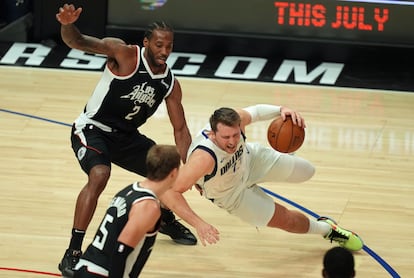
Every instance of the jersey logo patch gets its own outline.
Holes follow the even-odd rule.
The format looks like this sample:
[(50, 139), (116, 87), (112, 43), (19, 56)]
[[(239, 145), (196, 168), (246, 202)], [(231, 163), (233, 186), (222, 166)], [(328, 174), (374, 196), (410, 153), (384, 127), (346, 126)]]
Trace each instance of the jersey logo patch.
[(80, 162), (84, 157), (86, 153), (87, 150), (86, 147), (81, 147), (77, 152), (77, 157)]

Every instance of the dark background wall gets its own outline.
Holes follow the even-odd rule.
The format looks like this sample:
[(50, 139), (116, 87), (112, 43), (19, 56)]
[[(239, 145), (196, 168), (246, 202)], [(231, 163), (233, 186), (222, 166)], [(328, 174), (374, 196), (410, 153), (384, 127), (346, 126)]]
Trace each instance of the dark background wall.
[[(410, 52), (414, 44), (414, 34), (410, 29), (414, 24), (414, 1), (398, 1), (398, 4), (385, 4), (363, 1), (337, 1), (333, 0), (307, 1), (294, 0), (290, 1), (256, 0), (249, 1), (229, 0), (211, 0), (205, 1), (183, 0), (75, 0), (68, 2), (84, 8), (77, 25), (83, 33), (99, 37), (110, 36), (120, 37), (130, 43), (141, 43), (144, 30), (149, 23), (155, 20), (164, 20), (172, 24), (176, 31), (174, 50), (182, 52), (200, 52), (212, 55), (255, 55), (304, 59), (312, 58), (345, 62), (351, 57), (355, 60), (366, 57), (368, 52), (375, 59), (377, 52), (382, 60), (386, 59), (386, 52), (392, 55)], [(55, 17), (58, 8), (68, 1), (56, 0), (1, 0), (1, 16), (4, 28), (0, 30), (0, 40), (39, 42), (53, 45), (61, 43), (60, 34), (60, 26)], [(15, 34), (26, 33), (20, 37)], [(27, 17), (23, 21), (18, 17)]]
[(82, 7), (83, 11), (76, 25), (81, 29), (83, 33), (99, 37), (103, 37), (105, 33), (107, 13), (107, 0), (90, 1), (84, 0), (73, 0), (69, 2), (60, 0), (33, 0), (33, 12), (34, 16), (33, 21), (32, 40), (36, 42), (49, 39), (53, 39), (60, 43), (60, 25), (55, 16), (58, 12), (58, 9), (66, 3), (71, 3), (75, 5), (75, 7)]
[[(383, 1), (379, 3), (374, 0), (333, 0), (305, 1), (293, 0), (288, 2), (268, 0), (211, 0), (205, 1), (181, 0), (72, 0), (76, 7), (83, 6), (83, 13), (76, 24), (83, 33), (98, 37), (110, 36), (119, 37), (130, 43), (141, 43), (146, 25), (156, 20), (166, 20), (174, 26), (175, 30), (174, 52), (186, 52), (205, 55), (201, 76), (212, 76), (224, 57), (233, 56), (264, 58), (267, 62), (260, 75), (260, 80), (271, 81), (278, 66), (286, 59), (306, 61), (306, 73), (325, 62), (342, 63), (346, 65), (338, 85), (377, 88), (387, 88), (412, 91), (414, 55), (414, 35), (411, 31), (414, 22), (414, 1)], [(0, 58), (14, 46), (14, 42), (40, 43), (51, 47), (51, 53), (42, 65), (53, 67), (60, 64), (60, 58), (65, 57), (70, 49), (62, 43), (60, 36), (60, 26), (55, 17), (58, 10), (66, 1), (58, 0), (0, 0)], [(236, 71), (243, 70), (246, 65), (242, 61)], [(191, 63), (183, 58), (175, 64)], [(25, 59), (19, 59), (16, 63), (24, 63)]]
[[(174, 26), (178, 34), (205, 35), (224, 37), (288, 40), (366, 45), (384, 45), (402, 47), (414, 47), (414, 33), (410, 31), (414, 23), (414, 1), (408, 1), (357, 1), (321, 0), (317, 2), (296, 0), (286, 1), (262, 0), (247, 1), (233, 0), (213, 0), (205, 1), (183, 0), (75, 0), (69, 2), (84, 8), (80, 19), (77, 24), (84, 33), (101, 37), (108, 35), (115, 35), (130, 41), (140, 41), (143, 30), (147, 24), (155, 20), (166, 20)], [(56, 0), (1, 0), (0, 5), (0, 28), (28, 13), (32, 14), (32, 24), (28, 32), (28, 39), (35, 41), (50, 39), (59, 40), (59, 26), (55, 18), (58, 8), (68, 1)]]
[(210, 33), (226, 35), (237, 35), (245, 37), (264, 37), (269, 38), (338, 41), (345, 43), (372, 44), (384, 44), (401, 45), (414, 44), (414, 36), (409, 27), (414, 25), (414, 2), (408, 1), (399, 1), (395, 4), (384, 4), (384, 1), (347, 1), (329, 0), (309, 1), (293, 0), (289, 1), (257, 0), (244, 1), (236, 0), (211, 0), (205, 1), (183, 0), (156, 1), (165, 3), (160, 7), (152, 9), (146, 9), (142, 7), (142, 1), (132, 0), (108, 0), (108, 13), (107, 24), (109, 29), (139, 29), (155, 19), (168, 21), (179, 31), (189, 33)]

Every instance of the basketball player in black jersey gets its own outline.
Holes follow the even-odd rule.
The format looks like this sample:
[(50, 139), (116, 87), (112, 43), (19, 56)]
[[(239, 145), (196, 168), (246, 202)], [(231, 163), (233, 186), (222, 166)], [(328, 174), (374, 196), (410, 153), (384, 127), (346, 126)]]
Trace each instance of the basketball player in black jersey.
[(161, 212), (158, 197), (172, 186), (178, 175), (181, 159), (176, 147), (171, 145), (154, 145), (148, 152), (146, 163), (147, 167), (147, 178), (140, 182), (136, 182), (126, 187), (114, 196), (103, 218), (92, 242), (88, 247), (75, 267), (74, 278), (112, 277), (116, 278), (125, 277), (138, 277), (150, 255), (155, 242), (160, 223)]
[[(82, 244), (86, 230), (93, 216), (99, 196), (105, 188), (111, 173), (111, 163), (143, 176), (147, 175), (145, 160), (148, 151), (155, 142), (139, 132), (138, 128), (146, 122), (155, 112), (160, 104), (165, 101), (174, 134), (176, 145), (184, 163), (191, 140), (182, 104), (182, 93), (180, 85), (167, 65), (166, 61), (173, 48), (173, 29), (164, 22), (156, 22), (150, 25), (145, 33), (142, 47), (126, 44), (123, 40), (116, 38), (106, 38), (100, 39), (82, 34), (74, 24), (82, 13), (82, 8), (76, 8), (71, 4), (65, 4), (55, 16), (61, 24), (61, 35), (64, 42), (71, 48), (86, 52), (106, 55), (107, 62), (101, 78), (79, 117), (74, 122), (71, 135), (72, 147), (83, 171), (88, 175), (88, 181), (78, 195), (75, 209), (72, 235), (68, 249), (58, 267), (64, 276), (69, 277), (73, 276), (73, 268), (80, 258)], [(195, 245), (198, 241), (191, 231), (177, 221), (171, 210), (163, 207), (160, 232), (168, 235), (177, 243), (187, 245)]]

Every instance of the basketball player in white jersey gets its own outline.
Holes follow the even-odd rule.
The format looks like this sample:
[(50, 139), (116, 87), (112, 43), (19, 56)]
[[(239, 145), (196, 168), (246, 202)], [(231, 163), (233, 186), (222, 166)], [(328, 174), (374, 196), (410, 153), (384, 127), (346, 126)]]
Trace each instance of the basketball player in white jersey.
[(179, 176), (174, 187), (164, 195), (164, 202), (180, 217), (195, 228), (203, 245), (214, 243), (219, 239), (219, 234), (216, 228), (207, 223), (191, 209), (181, 194), (195, 185), (203, 196), (231, 214), (256, 227), (266, 226), (281, 229), (291, 233), (312, 234), (319, 234), (331, 241), (335, 241), (345, 248), (355, 251), (360, 250), (363, 246), (362, 240), (354, 233), (339, 227), (332, 219), (322, 217), (317, 220), (311, 219), (298, 211), (291, 210), (276, 202), (259, 187), (257, 183), (266, 182), (286, 182), (299, 183), (310, 179), (314, 174), (314, 167), (306, 160), (297, 156), (278, 152), (269, 147), (256, 143), (247, 143), (245, 135), (246, 126), (256, 121), (272, 119), (279, 115), (285, 120), (287, 115), (291, 115), (293, 122), (301, 126), (306, 125), (300, 114), (288, 108), (273, 105), (259, 104), (239, 110), (224, 107), (216, 110), (210, 117), (210, 123), (195, 136), (188, 152), (187, 163), (181, 168)]
[[(182, 91), (179, 83), (166, 63), (167, 59), (172, 51), (174, 35), (173, 28), (164, 22), (155, 22), (149, 25), (144, 35), (143, 46), (125, 44), (123, 40), (116, 38), (98, 38), (82, 34), (74, 24), (82, 13), (82, 8), (76, 8), (72, 5), (66, 4), (60, 8), (56, 18), (61, 24), (61, 37), (68, 47), (86, 52), (106, 55), (107, 63), (100, 79), (83, 110), (74, 122), (71, 135), (72, 148), (82, 169), (88, 176), (87, 183), (80, 191), (76, 202), (71, 240), (58, 267), (64, 277), (72, 277), (73, 269), (82, 253), (81, 247), (86, 230), (94, 214), (99, 197), (107, 185), (111, 172), (112, 163), (142, 176), (146, 176), (145, 158), (149, 148), (155, 144), (153, 140), (140, 133), (138, 129), (154, 114), (161, 103), (165, 102), (173, 129), (176, 144), (184, 163), (191, 140), (182, 105)], [(197, 240), (190, 230), (176, 220), (174, 215), (168, 208), (163, 208), (160, 232), (168, 235), (177, 243), (187, 245), (195, 245)]]

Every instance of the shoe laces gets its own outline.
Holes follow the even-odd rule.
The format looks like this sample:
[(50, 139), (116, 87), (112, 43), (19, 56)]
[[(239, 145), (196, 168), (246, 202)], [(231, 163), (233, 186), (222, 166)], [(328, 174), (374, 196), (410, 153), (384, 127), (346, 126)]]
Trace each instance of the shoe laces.
[(348, 239), (349, 241), (349, 232), (343, 229), (339, 228), (335, 225), (332, 225), (332, 229), (330, 234), (328, 236), (331, 242), (333, 241), (342, 242), (346, 242)]
[(79, 250), (72, 250), (68, 253), (68, 257), (70, 258), (72, 268), (76, 265), (80, 258), (82, 254), (83, 253)]

